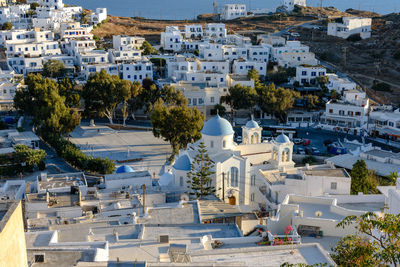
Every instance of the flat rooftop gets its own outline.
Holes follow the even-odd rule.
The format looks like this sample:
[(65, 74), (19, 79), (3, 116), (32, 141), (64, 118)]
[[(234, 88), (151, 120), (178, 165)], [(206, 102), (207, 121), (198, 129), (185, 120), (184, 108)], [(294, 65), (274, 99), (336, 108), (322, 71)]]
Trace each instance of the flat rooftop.
[[(290, 201), (289, 204), (292, 204), (299, 205), (299, 210), (303, 211), (303, 217), (315, 218), (328, 219), (340, 221), (344, 219), (346, 217), (339, 214), (331, 212), (330, 209), (330, 205), (318, 204), (299, 202), (294, 201)], [(318, 216), (320, 217), (317, 216), (317, 212), (322, 215)]]
[(196, 202), (188, 202), (182, 204), (182, 207), (168, 207), (170, 206), (154, 208), (148, 210), (149, 218), (149, 223), (154, 224), (200, 224), (199, 212), (198, 207)]
[(223, 218), (240, 216), (244, 213), (241, 213), (239, 209), (238, 209), (234, 206), (230, 205), (227, 203), (220, 201), (204, 200), (200, 200), (199, 203), (200, 209), (200, 213), (202, 220), (208, 220), (218, 218)]
[(363, 153), (365, 154), (374, 156), (382, 158), (391, 158), (400, 159), (400, 153), (396, 153), (389, 151), (377, 149), (373, 149), (371, 150)]
[(77, 173), (70, 173), (51, 175), (47, 175), (43, 177), (42, 176), (38, 176), (38, 186), (39, 186), (38, 190), (46, 190), (56, 188), (58, 188), (76, 186), (81, 186), (86, 185), (86, 180), (84, 175), (81, 171)]
[(170, 238), (193, 238), (197, 237), (200, 238), (206, 235), (212, 235), (213, 238), (222, 238), (241, 237), (239, 230), (235, 224), (193, 224), (171, 225), (145, 225), (143, 231), (143, 240), (157, 240), (160, 235), (169, 235)]
[(85, 126), (79, 126), (71, 134), (71, 141), (79, 147), (85, 154), (90, 156), (107, 158), (118, 161), (126, 161), (125, 163), (117, 164), (117, 167), (128, 164), (134, 168), (147, 170), (152, 174), (160, 175), (163, 173), (162, 168), (171, 152), (171, 145), (160, 138), (156, 138), (151, 131), (139, 130), (127, 130), (115, 131), (108, 127), (104, 126), (97, 126), (93, 127)]
[(304, 171), (305, 174), (311, 176), (323, 176), (334, 177), (351, 178), (345, 169), (337, 168), (339, 169), (330, 169), (318, 170), (314, 170)]
[(119, 180), (136, 178), (140, 178), (150, 176), (151, 178), (151, 175), (149, 171), (145, 170), (135, 170), (134, 172), (115, 174), (113, 174), (105, 175), (105, 180), (107, 181)]

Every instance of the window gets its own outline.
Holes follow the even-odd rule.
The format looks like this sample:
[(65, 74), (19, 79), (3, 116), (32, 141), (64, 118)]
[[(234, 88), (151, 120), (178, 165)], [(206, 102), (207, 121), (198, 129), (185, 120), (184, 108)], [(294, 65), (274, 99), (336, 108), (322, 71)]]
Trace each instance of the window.
[(210, 100), (211, 103), (214, 103), (215, 100), (214, 97), (211, 97)]
[(38, 254), (34, 255), (34, 262), (37, 263), (43, 263), (45, 262), (44, 255), (45, 254)]
[(210, 143), (210, 147), (213, 148), (214, 146), (214, 141), (211, 141)]
[(337, 182), (332, 182), (331, 185), (331, 190), (336, 190), (337, 188)]
[(184, 181), (182, 176), (180, 176), (180, 186), (183, 187), (184, 185)]
[(234, 187), (237, 187), (238, 185), (238, 168), (234, 167), (232, 167), (231, 170), (231, 180), (230, 185)]
[(332, 114), (333, 113), (333, 109), (329, 109), (329, 113)]
[(197, 105), (197, 99), (195, 97), (193, 100), (193, 105)]
[(252, 175), (251, 178), (251, 186), (255, 186), (256, 175)]
[(311, 76), (314, 77), (316, 76), (316, 72), (311, 72)]
[(253, 202), (254, 202), (255, 198), (255, 194), (253, 193), (251, 193), (250, 197), (250, 201)]
[(226, 148), (226, 142), (227, 141), (223, 140), (223, 148)]
[(307, 75), (307, 71), (302, 71), (302, 76), (306, 76)]

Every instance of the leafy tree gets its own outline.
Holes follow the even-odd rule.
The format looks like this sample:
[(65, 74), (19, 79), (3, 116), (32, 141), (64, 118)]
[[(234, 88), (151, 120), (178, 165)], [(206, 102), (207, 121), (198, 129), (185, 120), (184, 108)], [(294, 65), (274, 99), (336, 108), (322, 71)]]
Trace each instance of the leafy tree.
[(247, 76), (249, 79), (254, 80), (255, 86), (255, 88), (257, 88), (261, 86), (262, 85), (261, 83), (259, 74), (257, 70), (255, 69), (251, 69), (253, 70), (249, 70)]
[(20, 159), (18, 161), (22, 163), (23, 162), (32, 167), (37, 165), (44, 160), (46, 156), (46, 152), (44, 150), (40, 149), (33, 149), (28, 147), (24, 145), (16, 145), (14, 146), (16, 158)]
[(55, 78), (64, 76), (66, 72), (65, 66), (61, 61), (57, 60), (48, 60), (43, 66), (43, 74), (46, 78), (47, 77)]
[(74, 86), (71, 81), (68, 77), (66, 77), (59, 81), (59, 91), (60, 95), (65, 97), (65, 103), (68, 107), (73, 108), (78, 108), (78, 110), (81, 106), (80, 100), (80, 96), (79, 92), (75, 91)]
[(144, 42), (142, 45), (141, 50), (143, 51), (143, 55), (156, 55), (157, 53), (157, 51), (149, 42), (145, 41)]
[(258, 100), (258, 104), (262, 111), (266, 113), (274, 115), (282, 121), (286, 121), (287, 112), (293, 107), (296, 98), (300, 98), (300, 94), (292, 90), (283, 88), (282, 87), (276, 88), (274, 84), (269, 84), (271, 85), (264, 86), (257, 88), (257, 92), (259, 97)]
[(357, 234), (344, 237), (333, 250), (335, 252), (332, 256), (339, 266), (400, 266), (400, 214), (396, 215), (385, 213), (382, 217), (372, 212), (359, 216), (347, 216), (342, 222), (338, 224), (338, 227), (347, 227), (345, 226), (356, 224)]
[(226, 109), (223, 105), (219, 104), (216, 104), (212, 110), (211, 111), (211, 115), (216, 115), (218, 113), (220, 116), (224, 116), (226, 113)]
[(311, 109), (316, 107), (318, 105), (319, 101), (319, 97), (314, 95), (309, 94), (304, 97), (307, 103), (307, 107)]
[(130, 99), (132, 94), (132, 83), (129, 81), (120, 79), (117, 75), (108, 75), (105, 70), (100, 71), (90, 76), (83, 89), (82, 96), (85, 101), (85, 115), (90, 116), (95, 115), (108, 117), (110, 124), (113, 124), (113, 120), (117, 106), (121, 103), (123, 103)]
[(339, 93), (335, 90), (331, 90), (333, 91), (330, 91), (330, 99), (332, 99), (336, 100), (340, 98), (340, 97)]
[(188, 187), (192, 190), (191, 194), (195, 195), (197, 200), (198, 199), (215, 193), (215, 188), (211, 185), (212, 181), (212, 176), (215, 172), (211, 170), (214, 168), (214, 164), (208, 155), (207, 150), (205, 145), (202, 141), (198, 147), (197, 152), (198, 152), (193, 161), (191, 165), (191, 171), (187, 175), (189, 179), (188, 182)]
[(36, 8), (40, 7), (39, 3), (31, 3), (30, 6), (31, 11), (32, 10), (36, 10)]
[(26, 87), (17, 91), (14, 100), (14, 106), (19, 110), (25, 114), (33, 117), (33, 124), (40, 134), (43, 133), (56, 133), (62, 135), (67, 134), (74, 130), (76, 126), (80, 124), (80, 117), (76, 110), (74, 110), (67, 106), (65, 97), (59, 94), (59, 84), (53, 80), (43, 78), (39, 75), (29, 74), (26, 80)]
[(329, 84), (329, 77), (327, 76), (319, 76), (318, 78), (317, 76), (317, 81), (321, 88), (323, 89), (327, 89), (327, 84)]
[[(257, 93), (255, 89), (247, 86), (239, 85), (239, 84), (229, 88), (229, 92), (226, 96), (222, 97), (223, 102), (229, 104), (231, 108), (233, 114), (233, 110), (246, 109), (250, 109), (254, 107), (257, 101)], [(233, 119), (233, 115), (232, 113), (232, 117)]]
[(2, 30), (11, 30), (13, 26), (13, 24), (9, 22), (5, 22), (2, 26)]
[(387, 174), (386, 178), (389, 182), (389, 185), (395, 185), (398, 178), (400, 177), (398, 172), (395, 171), (391, 172), (388, 176)]
[(184, 149), (187, 145), (196, 141), (202, 137), (200, 132), (203, 126), (204, 116), (197, 108), (192, 109), (186, 106), (173, 106), (167, 107), (160, 99), (155, 105), (150, 118), (153, 129), (153, 133), (155, 137), (162, 138), (170, 143), (173, 151), (172, 152), (171, 161), (180, 149)]
[(372, 171), (368, 170), (366, 164), (364, 160), (358, 160), (353, 166), (352, 170), (351, 171), (351, 194), (357, 194), (360, 192), (365, 193), (363, 194), (368, 194), (376, 191), (376, 183), (374, 180), (374, 176)]
[(391, 91), (391, 86), (388, 84), (384, 82), (380, 82), (376, 80), (374, 80), (373, 83), (372, 87), (371, 87), (373, 90), (378, 91), (391, 92), (392, 90)]

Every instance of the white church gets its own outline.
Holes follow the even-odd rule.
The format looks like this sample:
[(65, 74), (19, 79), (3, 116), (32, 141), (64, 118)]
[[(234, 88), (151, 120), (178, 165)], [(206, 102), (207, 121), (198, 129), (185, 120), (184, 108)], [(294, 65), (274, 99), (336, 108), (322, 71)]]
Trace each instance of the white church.
[(202, 142), (205, 144), (211, 159), (215, 164), (214, 169), (213, 185), (216, 190), (216, 195), (221, 199), (234, 205), (249, 205), (255, 208), (259, 208), (259, 203), (265, 203), (264, 199), (260, 197), (258, 185), (255, 181), (260, 174), (260, 171), (292, 169), (295, 164), (292, 160), (293, 144), (288, 137), (283, 134), (279, 136), (274, 140), (269, 142), (261, 142), (262, 133), (262, 129), (255, 120), (250, 120), (246, 125), (242, 127), (242, 135), (243, 141), (241, 145), (234, 142), (234, 131), (230, 123), (225, 119), (218, 115), (204, 123), (202, 132), (202, 138), (195, 143), (188, 146), (186, 150), (181, 150), (170, 172), (165, 173), (160, 180), (160, 185), (170, 185), (180, 187), (187, 187), (187, 174), (191, 169), (191, 163), (197, 153), (197, 146)]

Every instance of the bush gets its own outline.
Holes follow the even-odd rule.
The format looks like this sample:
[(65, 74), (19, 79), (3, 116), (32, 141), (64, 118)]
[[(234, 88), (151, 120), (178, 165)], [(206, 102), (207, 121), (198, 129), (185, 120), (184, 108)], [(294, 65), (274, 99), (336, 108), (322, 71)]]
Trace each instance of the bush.
[(391, 92), (392, 90), (391, 91), (391, 86), (389, 84), (382, 82), (380, 82), (376, 80), (374, 80), (373, 84), (372, 89), (376, 91)]
[(360, 34), (354, 34), (350, 35), (347, 39), (347, 41), (355, 42), (363, 40), (362, 39), (360, 35)]
[(53, 134), (51, 134), (42, 137), (56, 150), (57, 154), (74, 167), (83, 171), (96, 173), (103, 174), (112, 174), (115, 170), (115, 164), (112, 160), (104, 158), (100, 158), (90, 157), (85, 154), (75, 145), (69, 141), (57, 135)]
[(38, 167), (39, 170), (41, 171), (45, 170), (46, 166), (45, 162), (44, 161), (40, 161), (42, 162), (39, 162)]
[(0, 130), (4, 130), (9, 128), (8, 127), (7, 123), (1, 120), (0, 123)]
[(316, 158), (315, 157), (310, 155), (311, 156), (305, 156), (307, 157), (303, 158), (302, 163), (305, 164), (312, 164), (317, 162)]

